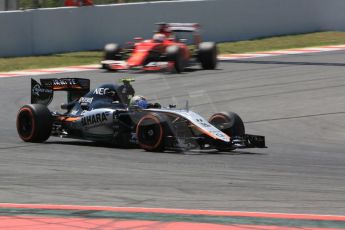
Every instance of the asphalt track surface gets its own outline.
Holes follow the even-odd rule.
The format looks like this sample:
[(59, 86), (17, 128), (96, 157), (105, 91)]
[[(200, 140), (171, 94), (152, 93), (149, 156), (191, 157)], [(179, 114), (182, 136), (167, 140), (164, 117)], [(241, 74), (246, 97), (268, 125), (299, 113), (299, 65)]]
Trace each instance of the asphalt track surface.
[[(245, 122), (247, 133), (266, 135), (268, 149), (253, 149), (228, 153), (194, 151), (185, 153), (152, 153), (137, 149), (121, 149), (98, 146), (90, 142), (53, 138), (42, 144), (23, 143), (17, 136), (15, 125), (16, 114), (20, 106), (29, 102), (30, 77), (0, 78), (0, 203), (32, 203), (145, 207), (246, 211), (329, 214), (340, 215), (345, 214), (345, 84), (345, 51), (335, 52), (284, 56), (223, 62), (216, 71), (205, 71), (194, 69), (179, 75), (159, 73), (134, 74), (128, 73), (106, 73), (101, 70), (87, 72), (52, 75), (41, 77), (90, 77), (93, 87), (103, 83), (115, 81), (121, 77), (134, 77), (137, 94), (141, 94), (164, 105), (171, 103), (183, 106), (188, 98), (191, 109), (206, 117), (217, 111), (233, 111), (239, 113)], [(56, 101), (63, 100), (64, 94), (57, 94)], [(51, 109), (59, 109), (56, 102)]]

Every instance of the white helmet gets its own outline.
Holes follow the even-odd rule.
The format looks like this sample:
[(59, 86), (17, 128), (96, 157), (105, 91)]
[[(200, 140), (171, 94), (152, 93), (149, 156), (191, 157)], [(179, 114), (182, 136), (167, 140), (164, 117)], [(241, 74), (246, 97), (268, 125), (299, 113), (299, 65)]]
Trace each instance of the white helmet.
[(130, 101), (130, 106), (137, 106), (141, 108), (146, 109), (148, 107), (148, 103), (145, 97), (139, 95), (135, 95), (137, 96), (132, 97)]
[(156, 42), (163, 42), (166, 38), (167, 37), (163, 34), (159, 33), (155, 34), (154, 33), (153, 40)]

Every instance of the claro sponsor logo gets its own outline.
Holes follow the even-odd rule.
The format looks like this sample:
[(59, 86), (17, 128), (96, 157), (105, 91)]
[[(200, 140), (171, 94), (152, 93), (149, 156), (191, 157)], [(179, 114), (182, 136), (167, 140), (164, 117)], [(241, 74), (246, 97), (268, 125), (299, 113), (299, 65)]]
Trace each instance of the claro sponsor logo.
[(92, 96), (91, 98), (87, 97), (82, 97), (79, 99), (79, 103), (87, 103), (91, 104), (93, 100)]
[(51, 94), (53, 91), (54, 90), (44, 88), (40, 88), (42, 87), (38, 84), (36, 84), (32, 89), (32, 94), (38, 96), (40, 96), (41, 93), (47, 93)]
[(91, 126), (96, 127), (102, 124), (109, 119), (106, 117), (108, 116), (110, 112), (103, 112), (101, 113), (95, 114), (83, 117), (81, 121), (81, 122), (83, 126)]

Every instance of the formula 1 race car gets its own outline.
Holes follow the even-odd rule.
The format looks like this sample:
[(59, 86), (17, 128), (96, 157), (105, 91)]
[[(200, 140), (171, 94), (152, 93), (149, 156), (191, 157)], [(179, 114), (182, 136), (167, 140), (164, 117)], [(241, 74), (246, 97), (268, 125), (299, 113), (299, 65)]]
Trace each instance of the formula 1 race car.
[[(21, 139), (26, 142), (44, 142), (51, 136), (82, 139), (112, 144), (122, 147), (139, 147), (148, 151), (162, 151), (166, 150), (181, 151), (192, 149), (214, 149), (222, 151), (229, 151), (239, 148), (265, 148), (265, 138), (261, 136), (245, 134), (245, 129), (241, 119), (236, 113), (217, 113), (211, 116), (208, 121), (188, 109), (177, 109), (172, 105), (167, 108), (162, 108), (158, 103), (152, 104), (148, 103), (145, 109), (129, 102), (135, 92), (129, 80), (124, 80), (122, 85), (114, 84), (104, 84), (94, 89), (89, 92), (90, 80), (78, 78), (62, 78), (60, 79), (41, 79), (39, 83), (32, 79), (31, 86), (31, 103), (20, 108), (17, 117), (17, 130)], [(65, 113), (51, 112), (47, 107), (53, 98), (54, 91), (67, 91), (68, 102), (60, 106), (67, 111)]]
[[(105, 46), (104, 51), (104, 59), (101, 63), (104, 69), (117, 71), (118, 70), (139, 70), (150, 71), (165, 70), (179, 73), (184, 71), (185, 67), (189, 66), (195, 63), (200, 63), (203, 69), (215, 69), (217, 65), (217, 48), (215, 42), (201, 42), (201, 37), (199, 33), (200, 24), (194, 23), (158, 23), (159, 29), (154, 35), (152, 39), (144, 40), (141, 38), (134, 38), (135, 42), (129, 42), (127, 46), (121, 47), (117, 44), (112, 43)], [(187, 46), (187, 39), (179, 37), (188, 34), (192, 34), (194, 46)]]

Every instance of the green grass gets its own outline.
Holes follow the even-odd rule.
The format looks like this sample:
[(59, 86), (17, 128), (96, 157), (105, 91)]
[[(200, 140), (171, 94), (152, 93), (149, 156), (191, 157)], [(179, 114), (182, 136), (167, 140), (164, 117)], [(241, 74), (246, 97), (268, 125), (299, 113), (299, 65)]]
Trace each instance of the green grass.
[[(272, 50), (283, 49), (308, 47), (315, 46), (330, 45), (345, 44), (345, 32), (319, 32), (317, 33), (283, 36), (245, 41), (220, 43), (218, 45), (220, 53), (224, 54), (226, 53), (230, 54)], [(67, 66), (78, 65), (95, 64), (99, 63), (102, 58), (103, 54), (101, 51), (87, 51), (85, 52), (76, 52), (43, 56), (27, 57), (5, 58), (0, 58), (0, 72), (16, 70), (43, 68)]]
[(3, 72), (15, 70), (34, 69), (39, 68), (60, 67), (78, 65), (98, 64), (102, 60), (103, 53), (99, 51), (87, 51), (85, 52), (78, 52), (59, 54), (50, 55), (42, 56), (24, 57), (6, 58), (0, 58), (0, 72)]

